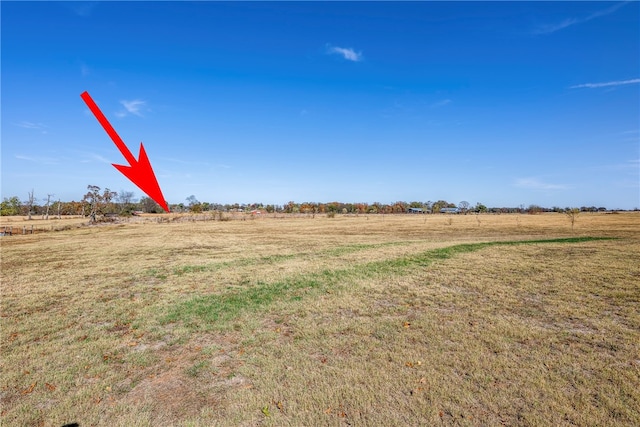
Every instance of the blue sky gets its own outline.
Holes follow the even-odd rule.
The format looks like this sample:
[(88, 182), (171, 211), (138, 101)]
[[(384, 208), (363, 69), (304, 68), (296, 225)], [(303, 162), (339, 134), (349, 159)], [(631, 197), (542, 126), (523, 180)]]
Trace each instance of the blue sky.
[(24, 200), (32, 188), (40, 200), (50, 193), (63, 200), (81, 199), (89, 184), (143, 194), (110, 164), (126, 162), (79, 96), (86, 89), (136, 156), (142, 140), (168, 203), (180, 203), (193, 194), (201, 201), (232, 203), (307, 201), (380, 202), (438, 200), (480, 202), (488, 206), (602, 206), (625, 209), (640, 208), (640, 2), (413, 2), (409, 3), (41, 2), (1, 2), (2, 197), (18, 196)]

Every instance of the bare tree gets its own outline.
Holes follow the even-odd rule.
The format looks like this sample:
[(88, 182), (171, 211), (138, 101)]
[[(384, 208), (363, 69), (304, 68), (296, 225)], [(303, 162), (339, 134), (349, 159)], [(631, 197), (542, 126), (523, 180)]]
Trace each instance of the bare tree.
[(121, 214), (125, 214), (127, 215), (131, 213), (134, 209), (133, 203), (134, 201), (134, 192), (128, 191), (120, 190), (116, 198), (119, 204), (119, 209)]
[(189, 208), (191, 212), (198, 213), (202, 211), (202, 205), (197, 199), (194, 194), (186, 198), (186, 200), (189, 204)]
[(427, 213), (433, 213), (432, 209), (433, 207), (433, 202), (429, 200), (430, 201), (425, 202), (425, 207), (427, 211)]
[(199, 203), (195, 195), (190, 195), (190, 196), (186, 198), (186, 200), (189, 204), (189, 206), (192, 206)]
[(565, 214), (568, 218), (571, 224), (572, 232), (574, 231), (574, 225), (577, 218), (580, 212), (580, 209), (576, 208), (569, 208), (565, 209)]
[(462, 213), (466, 214), (470, 206), (470, 203), (467, 201), (461, 201), (458, 205), (459, 208)]
[(118, 195), (118, 198), (117, 196), (119, 202), (124, 205), (128, 205), (132, 203), (133, 202), (134, 194), (134, 192), (121, 190)]
[(54, 194), (47, 194), (46, 205), (46, 210), (44, 214), (43, 212), (43, 219), (49, 220), (49, 210), (51, 198)]
[(28, 220), (32, 220), (32, 210), (34, 203), (35, 200), (34, 195), (34, 191), (32, 188), (31, 192), (28, 192), (27, 206), (28, 210)]

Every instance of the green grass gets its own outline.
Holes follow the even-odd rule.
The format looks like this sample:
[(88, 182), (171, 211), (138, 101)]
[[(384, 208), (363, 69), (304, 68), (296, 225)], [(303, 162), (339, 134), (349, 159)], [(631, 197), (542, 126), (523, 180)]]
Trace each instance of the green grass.
[[(187, 327), (206, 330), (228, 328), (228, 322), (234, 319), (244, 311), (253, 311), (266, 307), (279, 300), (299, 301), (305, 293), (334, 288), (348, 281), (350, 277), (366, 278), (379, 277), (393, 273), (402, 275), (415, 268), (427, 267), (434, 262), (445, 260), (461, 254), (477, 251), (487, 247), (532, 244), (553, 244), (564, 243), (569, 244), (611, 239), (604, 237), (586, 237), (512, 241), (503, 241), (462, 244), (426, 251), (420, 254), (382, 261), (371, 262), (344, 269), (330, 270), (326, 269), (318, 273), (304, 274), (270, 283), (259, 281), (252, 286), (222, 294), (201, 295), (179, 303), (171, 308), (161, 319), (161, 323), (184, 322)], [(337, 248), (326, 252), (347, 251), (372, 248), (380, 245), (352, 245), (346, 248)], [(208, 269), (189, 267), (182, 271), (201, 272)], [(272, 257), (259, 258), (263, 260)]]
[(177, 276), (188, 274), (216, 271), (229, 268), (278, 264), (284, 261), (311, 256), (316, 257), (333, 257), (340, 256), (365, 250), (381, 248), (393, 246), (406, 246), (413, 242), (402, 241), (404, 242), (389, 242), (374, 244), (360, 244), (346, 245), (316, 252), (301, 252), (294, 254), (281, 254), (250, 258), (243, 258), (231, 261), (193, 265), (184, 265), (170, 269), (165, 269), (161, 270), (157, 268), (150, 269), (145, 271), (143, 275), (157, 278), (165, 281), (170, 275)]
[(188, 376), (193, 377), (197, 377), (201, 375), (207, 370), (209, 366), (209, 362), (207, 361), (200, 361), (195, 363), (185, 370), (185, 372)]
[[(447, 226), (442, 217), (384, 216), (270, 220), (155, 224), (89, 228), (8, 238), (2, 240), (2, 282), (0, 420), (2, 426), (46, 425), (57, 426), (77, 420), (81, 425), (174, 425), (179, 426), (288, 425), (640, 425), (640, 341), (638, 241), (639, 214), (581, 215), (573, 233), (564, 215), (496, 215), (457, 217)], [(617, 237), (608, 242), (580, 235)]]

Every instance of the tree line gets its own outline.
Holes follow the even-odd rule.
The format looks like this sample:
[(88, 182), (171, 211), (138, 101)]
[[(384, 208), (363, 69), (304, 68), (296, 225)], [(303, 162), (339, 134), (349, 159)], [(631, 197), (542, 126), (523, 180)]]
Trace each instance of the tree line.
[(48, 194), (46, 198), (36, 199), (33, 190), (29, 192), (27, 198), (22, 202), (18, 196), (3, 199), (0, 205), (0, 215), (5, 216), (18, 215), (27, 216), (30, 220), (34, 217), (41, 217), (48, 220), (50, 216), (58, 217), (65, 215), (75, 215), (88, 216), (95, 220), (98, 215), (114, 214), (127, 216), (139, 211), (144, 212), (163, 211), (154, 201), (147, 197), (143, 197), (139, 200), (135, 199), (133, 192), (123, 190), (116, 192), (106, 188), (102, 189), (98, 186), (88, 185), (87, 192), (80, 201), (66, 201), (56, 200), (53, 194)]
[[(547, 208), (535, 205), (512, 207), (489, 207), (479, 202), (474, 205), (466, 201), (454, 203), (445, 200), (384, 203), (376, 202), (370, 203), (360, 202), (354, 203), (334, 202), (298, 202), (290, 201), (284, 205), (256, 203), (243, 203), (223, 204), (200, 201), (192, 194), (182, 203), (169, 204), (170, 211), (179, 213), (184, 212), (198, 213), (211, 211), (228, 212), (242, 212), (259, 211), (265, 213), (318, 214), (394, 214), (414, 212), (423, 213), (439, 213), (445, 208), (460, 214), (481, 213), (525, 213), (534, 214), (546, 212), (565, 212), (573, 208), (561, 208), (556, 206)], [(17, 196), (3, 199), (0, 206), (0, 216), (19, 215), (30, 217), (37, 216), (47, 219), (51, 216), (72, 215), (88, 216), (95, 222), (98, 216), (111, 215), (129, 216), (140, 212), (147, 213), (162, 213), (163, 209), (154, 201), (148, 197), (136, 199), (133, 192), (122, 190), (118, 192), (88, 184), (86, 193), (80, 201), (63, 201), (56, 199), (54, 194), (47, 194), (47, 197), (35, 198), (33, 190), (29, 192), (26, 199), (22, 200)], [(606, 211), (606, 207), (584, 206), (577, 209), (581, 212), (591, 212)]]

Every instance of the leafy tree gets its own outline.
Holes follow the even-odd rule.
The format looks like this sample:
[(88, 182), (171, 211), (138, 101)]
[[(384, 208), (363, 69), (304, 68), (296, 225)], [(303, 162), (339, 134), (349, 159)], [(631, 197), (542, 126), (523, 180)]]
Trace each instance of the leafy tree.
[(103, 193), (102, 195), (102, 199), (104, 210), (107, 212), (113, 212), (113, 201), (117, 199), (119, 193), (111, 191), (109, 188), (105, 188)]
[(442, 208), (453, 207), (455, 207), (455, 205), (444, 200), (438, 200), (432, 204), (432, 212), (437, 213), (439, 213)]
[(398, 201), (394, 203), (394, 205), (392, 207), (392, 212), (395, 213), (405, 213), (408, 208), (408, 206), (406, 202)]
[(61, 209), (64, 214), (71, 215), (84, 215), (85, 202), (83, 201), (75, 202), (77, 201), (73, 201), (69, 202), (63, 203), (62, 209)]
[(326, 211), (335, 214), (338, 210), (338, 203), (336, 202), (330, 202), (332, 203), (327, 203), (326, 207)]
[(483, 204), (479, 202), (478, 202), (475, 207), (476, 212), (482, 213), (486, 213), (488, 211), (487, 207)]
[(20, 215), (21, 202), (17, 196), (14, 196), (8, 199), (4, 198), (0, 205), (0, 215), (3, 216)]
[(188, 197), (187, 196), (186, 200), (188, 203), (189, 210), (194, 213), (199, 213), (203, 211), (202, 205), (194, 195), (192, 195)]
[(301, 204), (299, 209), (300, 211), (301, 212), (306, 214), (314, 212), (314, 205), (313, 203), (305, 202)]
[(97, 214), (101, 203), (103, 199), (100, 193), (101, 188), (92, 184), (87, 186), (88, 191), (83, 198), (83, 202), (84, 201), (89, 204), (90, 208), (90, 222), (95, 223)]
[[(88, 185), (87, 187), (88, 191), (83, 198), (83, 202), (89, 205), (89, 211), (90, 222), (96, 222), (97, 214), (103, 214), (107, 211), (113, 211), (112, 201), (117, 197), (117, 193), (112, 191), (107, 188), (101, 193), (101, 187), (93, 185)], [(84, 208), (83, 213), (84, 215)]]
[(543, 208), (537, 205), (533, 204), (529, 206), (528, 211), (529, 214), (538, 214), (542, 212), (543, 212)]
[(374, 202), (369, 208), (368, 212), (371, 213), (384, 213), (383, 211), (383, 207), (382, 203), (378, 202)]
[[(171, 204), (169, 207), (171, 212), (178, 213), (184, 212), (185, 208), (184, 203), (180, 203), (176, 204)], [(144, 198), (140, 200), (139, 205), (141, 206), (141, 210), (145, 211), (146, 213), (146, 208), (142, 207), (143, 203), (142, 203), (145, 198), (143, 197)]]
[(163, 211), (161, 207), (152, 199), (148, 197), (144, 197), (140, 199), (139, 204), (141, 210), (147, 213), (160, 213)]

